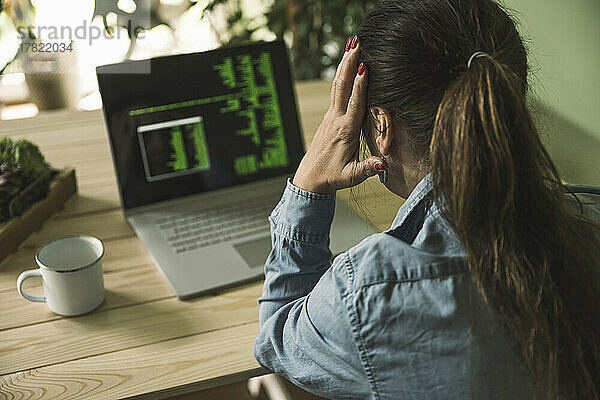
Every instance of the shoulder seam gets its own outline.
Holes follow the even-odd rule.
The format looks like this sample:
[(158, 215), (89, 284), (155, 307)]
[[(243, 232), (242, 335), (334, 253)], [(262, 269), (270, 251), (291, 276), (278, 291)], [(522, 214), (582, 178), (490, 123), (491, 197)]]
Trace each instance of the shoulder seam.
[(381, 284), (391, 283), (396, 284), (401, 284), (411, 282), (423, 281), (428, 280), (439, 278), (446, 278), (457, 275), (461, 275), (470, 273), (468, 269), (458, 270), (440, 274), (425, 275), (417, 278), (395, 279), (384, 279), (366, 283), (357, 288), (353, 289), (353, 293), (361, 290), (368, 287), (375, 286)]

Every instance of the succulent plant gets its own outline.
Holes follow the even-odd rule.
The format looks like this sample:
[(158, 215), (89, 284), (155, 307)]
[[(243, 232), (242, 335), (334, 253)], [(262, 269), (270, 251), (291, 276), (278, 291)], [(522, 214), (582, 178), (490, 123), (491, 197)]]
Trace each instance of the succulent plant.
[(2, 191), (6, 192), (10, 191), (10, 182), (9, 178), (15, 173), (9, 169), (9, 163), (5, 160), (0, 166), (0, 191)]
[(7, 137), (1, 137), (0, 142), (0, 223), (20, 214), (32, 204), (46, 196), (50, 182), (56, 171), (50, 167), (36, 145), (24, 139), (14, 141)]

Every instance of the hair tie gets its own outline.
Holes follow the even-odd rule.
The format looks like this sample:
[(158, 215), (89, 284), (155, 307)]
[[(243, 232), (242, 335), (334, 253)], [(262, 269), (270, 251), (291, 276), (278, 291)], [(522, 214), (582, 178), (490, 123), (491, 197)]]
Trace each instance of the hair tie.
[(472, 67), (471, 66), (472, 61), (478, 58), (482, 57), (486, 57), (490, 59), (492, 59), (492, 58), (488, 53), (481, 51), (476, 51), (478, 52), (474, 52), (469, 59), (467, 65), (468, 68)]

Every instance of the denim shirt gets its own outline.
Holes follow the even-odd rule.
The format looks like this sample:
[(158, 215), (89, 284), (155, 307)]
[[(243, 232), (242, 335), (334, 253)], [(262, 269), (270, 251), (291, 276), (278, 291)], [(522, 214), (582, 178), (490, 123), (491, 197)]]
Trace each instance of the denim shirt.
[(468, 272), (464, 251), (456, 234), (443, 217), (435, 202), (431, 201), (432, 178), (428, 174), (415, 188), (399, 210), (389, 230), (369, 236), (357, 245), (336, 257), (330, 265), (329, 234), (335, 207), (335, 195), (316, 194), (296, 187), (289, 181), (280, 201), (269, 217), (273, 249), (265, 264), (265, 283), (259, 303), (260, 332), (255, 342), (254, 355), (262, 366), (285, 377), (298, 386), (323, 397), (343, 399), (533, 399), (530, 379), (516, 356), (516, 349), (499, 317), (486, 307)]

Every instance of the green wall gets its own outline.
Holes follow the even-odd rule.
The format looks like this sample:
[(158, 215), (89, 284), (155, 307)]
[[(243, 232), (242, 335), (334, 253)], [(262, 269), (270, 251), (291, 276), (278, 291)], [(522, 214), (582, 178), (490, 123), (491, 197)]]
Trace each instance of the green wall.
[(501, 2), (514, 10), (519, 30), (526, 41), (530, 52), (529, 59), (532, 69), (530, 103), (545, 143), (565, 180), (570, 182), (600, 185), (600, 0), (505, 0)]

